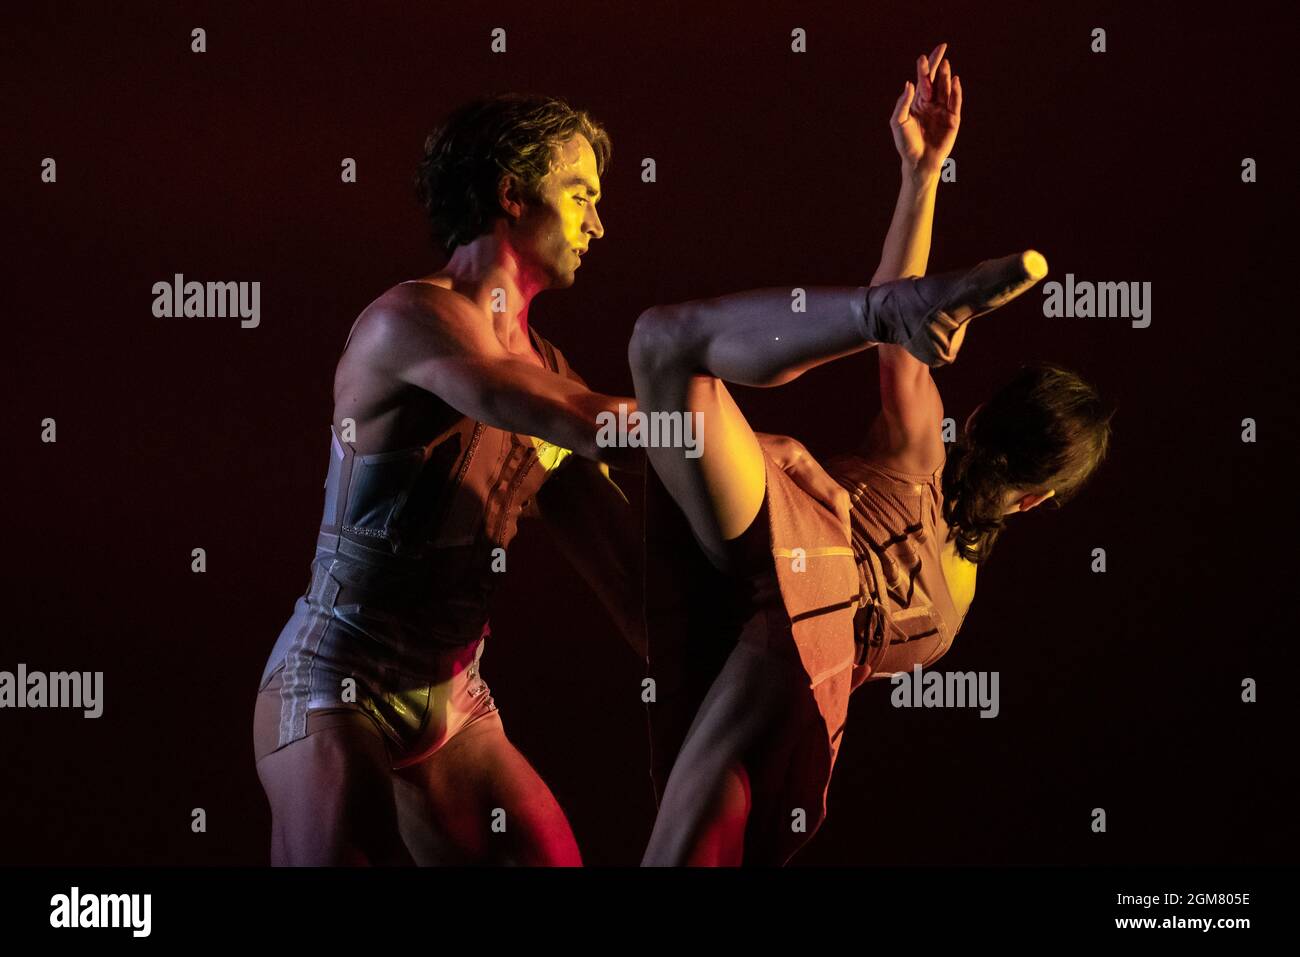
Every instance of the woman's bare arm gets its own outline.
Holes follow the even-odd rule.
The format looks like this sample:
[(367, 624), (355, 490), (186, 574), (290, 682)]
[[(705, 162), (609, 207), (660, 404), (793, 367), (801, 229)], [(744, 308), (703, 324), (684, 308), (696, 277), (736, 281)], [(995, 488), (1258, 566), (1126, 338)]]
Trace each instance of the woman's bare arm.
[[(918, 57), (916, 84), (907, 83), (891, 114), (890, 127), (901, 162), (900, 189), (878, 267), (871, 280), (873, 285), (906, 277), (926, 274), (937, 191), (943, 163), (950, 153), (960, 123), (961, 85), (944, 56), (947, 44), (940, 44), (930, 55)], [(881, 344), (878, 351), (882, 412), (873, 423), (863, 448), (873, 459), (901, 471), (927, 473), (937, 467), (944, 455), (940, 424), (943, 416), (942, 402), (928, 367), (898, 345)]]

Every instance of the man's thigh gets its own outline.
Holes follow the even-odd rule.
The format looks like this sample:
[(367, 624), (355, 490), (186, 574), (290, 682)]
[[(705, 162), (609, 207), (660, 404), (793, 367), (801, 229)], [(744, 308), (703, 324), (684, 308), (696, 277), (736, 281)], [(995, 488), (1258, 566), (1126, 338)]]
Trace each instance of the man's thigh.
[(507, 738), (498, 712), (492, 712), (456, 733), (443, 747), (421, 762), (394, 772), (401, 832), (419, 864), (474, 863), (567, 866), (581, 864), (576, 841), (562, 809), (540, 776)]
[(381, 735), (366, 716), (358, 713), (335, 717), (330, 724), (261, 758), (255, 766), (271, 806), (273, 822), (272, 864), (277, 866), (396, 865), (415, 863), (400, 838), (389, 757)]

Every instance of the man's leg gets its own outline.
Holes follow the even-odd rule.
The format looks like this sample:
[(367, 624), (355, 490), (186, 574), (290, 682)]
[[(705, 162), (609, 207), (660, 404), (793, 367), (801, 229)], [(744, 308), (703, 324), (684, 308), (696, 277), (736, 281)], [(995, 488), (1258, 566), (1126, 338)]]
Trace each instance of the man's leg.
[(388, 753), (381, 734), (363, 714), (330, 715), (330, 724), (257, 760), (256, 769), (271, 806), (273, 823), (271, 863), (275, 866), (411, 865), (415, 863), (400, 838)]
[(567, 818), (544, 781), (507, 738), (499, 715), (495, 710), (454, 734), (441, 748), (423, 761), (393, 772), (399, 780), (399, 812), (405, 833), (431, 832), (437, 839), (426, 844), (408, 838), (419, 863), (486, 863), (557, 866), (580, 866), (579, 850)]

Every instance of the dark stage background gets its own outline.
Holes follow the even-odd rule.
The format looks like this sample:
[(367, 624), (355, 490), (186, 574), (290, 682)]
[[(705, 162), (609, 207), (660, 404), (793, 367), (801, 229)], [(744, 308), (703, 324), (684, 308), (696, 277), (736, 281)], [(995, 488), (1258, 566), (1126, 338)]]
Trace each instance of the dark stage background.
[[(999, 670), (1002, 715), (891, 709), (887, 682), (855, 695), (824, 827), (795, 864), (1276, 863), (1294, 858), (1292, 598), (1295, 291), (1288, 199), (1294, 195), (1294, 92), (1282, 47), (1291, 24), (1258, 5), (1017, 4), (459, 5), (449, 4), (216, 4), (56, 5), (6, 29), (7, 375), (8, 594), (0, 669), (105, 671), (105, 715), (9, 709), (0, 714), (0, 864), (230, 864), (268, 861), (270, 814), (252, 766), (251, 713), (264, 657), (306, 582), (322, 501), (333, 369), (354, 316), (388, 285), (436, 268), (410, 182), (425, 132), (452, 106), (483, 92), (514, 89), (558, 94), (606, 123), (615, 144), (600, 209), (606, 228), (570, 290), (540, 297), (532, 319), (597, 390), (628, 393), (625, 346), (633, 320), (646, 306), (769, 285), (865, 284), (875, 267), (898, 184), (887, 116), (918, 55), (943, 39), (967, 93), (954, 182), (941, 186), (931, 269), (949, 269), (1033, 245), (1047, 255), (1054, 279), (1152, 282), (1152, 322), (1043, 318), (1038, 290), (976, 326), (958, 363), (935, 376), (958, 422), (1024, 359), (1046, 358), (1079, 371), (1119, 404), (1111, 459), (1075, 504), (1013, 519), (943, 670)], [(512, 552), (484, 668), (509, 732), (565, 806), (589, 864), (635, 864), (653, 822), (638, 666), (590, 595), (537, 529), (525, 526)], [(793, 434), (822, 454), (855, 444), (876, 410), (876, 358), (867, 352), (776, 390), (735, 390), (756, 428)], [(179, 272), (192, 279), (261, 281), (262, 325), (245, 331), (235, 319), (155, 319), (150, 286)], [(342, 158), (357, 158), (359, 183), (340, 183)], [(508, 53), (488, 51), (494, 26), (508, 29)], [(1105, 27), (1109, 52), (1090, 53), (1090, 30)], [(58, 184), (39, 182), (45, 156), (58, 160)], [(1090, 832), (1091, 808), (1107, 809), (1108, 833)], [(1261, 702), (1242, 704), (1240, 683), (1257, 679)], [(807, 29), (809, 53), (789, 52), (795, 26)], [(189, 52), (193, 27), (206, 28), (208, 53)], [(207, 549), (208, 573), (190, 573), (193, 547)], [(1259, 183), (1241, 182), (1242, 158), (1258, 160)], [(39, 441), (42, 418), (57, 419), (57, 444)], [(1090, 572), (1092, 548), (1106, 548), (1109, 572)], [(1241, 442), (1242, 418), (1258, 420), (1258, 443)], [(657, 159), (658, 183), (639, 180), (645, 156)], [(190, 832), (194, 807), (208, 812), (207, 833)]]

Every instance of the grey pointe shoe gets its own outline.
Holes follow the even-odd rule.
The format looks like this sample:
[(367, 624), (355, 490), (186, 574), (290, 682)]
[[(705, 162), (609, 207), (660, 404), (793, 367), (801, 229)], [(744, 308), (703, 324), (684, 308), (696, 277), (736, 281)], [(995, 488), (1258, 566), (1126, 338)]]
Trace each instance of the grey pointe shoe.
[(966, 322), (1000, 307), (1029, 289), (1047, 274), (1047, 262), (1039, 252), (1028, 251), (982, 262), (973, 268), (931, 276), (898, 280), (866, 288), (861, 323), (866, 338), (871, 341), (901, 345), (918, 360), (931, 367), (939, 367), (954, 362), (962, 342), (958, 332)]

